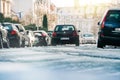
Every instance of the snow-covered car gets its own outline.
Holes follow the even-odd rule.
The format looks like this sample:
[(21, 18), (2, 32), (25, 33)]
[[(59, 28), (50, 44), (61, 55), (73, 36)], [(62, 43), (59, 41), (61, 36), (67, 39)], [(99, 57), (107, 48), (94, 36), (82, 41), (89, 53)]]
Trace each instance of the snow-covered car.
[(81, 36), (80, 43), (83, 44), (96, 44), (96, 40), (94, 34), (92, 33), (83, 33)]
[(6, 34), (8, 34), (7, 30), (3, 27), (1, 23), (0, 24), (0, 48), (9, 48), (9, 42), (8, 35)]
[(36, 37), (36, 41), (35, 41), (37, 46), (47, 46), (51, 44), (50, 41), (51, 43), (51, 38), (49, 36), (46, 31), (42, 30), (37, 30), (39, 31), (34, 31), (35, 37)]

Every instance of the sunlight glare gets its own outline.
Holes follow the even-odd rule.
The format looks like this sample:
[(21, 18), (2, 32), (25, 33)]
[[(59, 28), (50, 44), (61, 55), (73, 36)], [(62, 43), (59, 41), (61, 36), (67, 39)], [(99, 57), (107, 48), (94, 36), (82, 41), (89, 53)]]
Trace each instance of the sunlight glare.
[(79, 0), (80, 5), (82, 6), (91, 4), (94, 5), (101, 3), (110, 3), (112, 1), (110, 0)]

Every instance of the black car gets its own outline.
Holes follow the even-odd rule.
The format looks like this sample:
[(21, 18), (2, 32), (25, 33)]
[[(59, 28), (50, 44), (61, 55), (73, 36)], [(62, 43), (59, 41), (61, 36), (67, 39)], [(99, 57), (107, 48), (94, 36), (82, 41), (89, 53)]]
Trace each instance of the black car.
[(56, 25), (56, 26), (53, 32), (52, 37), (51, 43), (52, 45), (63, 44), (76, 44), (74, 45), (79, 46), (79, 36), (78, 32), (79, 32), (75, 27), (74, 25)]
[(2, 25), (2, 24), (0, 24), (0, 48), (9, 48), (9, 40), (7, 34), (8, 33), (6, 29), (5, 30), (3, 26)]
[(98, 39), (97, 47), (100, 48), (102, 48), (106, 46), (107, 45), (109, 45), (120, 46), (120, 9), (109, 9), (105, 14), (103, 17), (103, 19), (99, 22), (98, 23), (99, 26)]
[(3, 24), (4, 28), (8, 31), (8, 37), (10, 45), (10, 47), (20, 47), (24, 46), (24, 39), (23, 41), (22, 36), (18, 30), (15, 26), (14, 24), (10, 23), (6, 23), (8, 22), (4, 23)]

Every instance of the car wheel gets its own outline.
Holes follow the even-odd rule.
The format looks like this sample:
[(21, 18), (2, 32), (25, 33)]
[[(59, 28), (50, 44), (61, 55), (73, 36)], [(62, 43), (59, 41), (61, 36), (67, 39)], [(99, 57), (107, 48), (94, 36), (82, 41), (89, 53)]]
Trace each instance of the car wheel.
[(0, 37), (0, 48), (3, 48), (3, 42), (1, 34)]
[(22, 43), (21, 47), (25, 47), (25, 41), (26, 40), (22, 41)]
[(79, 46), (80, 42), (79, 44), (79, 40), (78, 38), (75, 42), (75, 45), (78, 46)]
[(32, 43), (29, 43), (27, 47), (32, 47), (33, 46)]
[(20, 48), (21, 46), (21, 40), (17, 40), (15, 46), (15, 47)]
[(48, 46), (47, 41), (43, 41), (43, 46), (47, 46), (47, 44)]
[(51, 43), (52, 46), (56, 46), (56, 44), (54, 40), (52, 40)]
[(77, 46), (79, 46), (79, 41), (78, 41), (74, 44)]
[(105, 46), (101, 40), (98, 40), (97, 47), (98, 48), (103, 48)]
[(5, 44), (4, 42), (4, 48), (10, 48), (9, 39), (7, 37), (6, 41), (7, 40)]

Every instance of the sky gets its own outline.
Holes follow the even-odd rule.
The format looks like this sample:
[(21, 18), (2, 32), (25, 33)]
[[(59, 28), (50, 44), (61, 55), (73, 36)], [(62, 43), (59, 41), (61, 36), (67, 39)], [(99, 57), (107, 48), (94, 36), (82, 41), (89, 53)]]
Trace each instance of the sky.
[(32, 0), (14, 0), (13, 6), (13, 10), (17, 11), (18, 12), (27, 12), (28, 9), (29, 11), (32, 7)]
[(58, 7), (59, 7), (72, 6), (74, 6), (74, 0), (51, 0), (51, 2), (52, 2)]
[[(70, 6), (74, 6), (74, 0), (51, 0), (51, 2), (52, 2), (58, 7), (63, 7)], [(78, 2), (80, 5), (84, 5), (91, 4), (95, 5), (99, 3), (108, 3), (112, 1), (113, 0), (79, 0), (79, 2)]]

